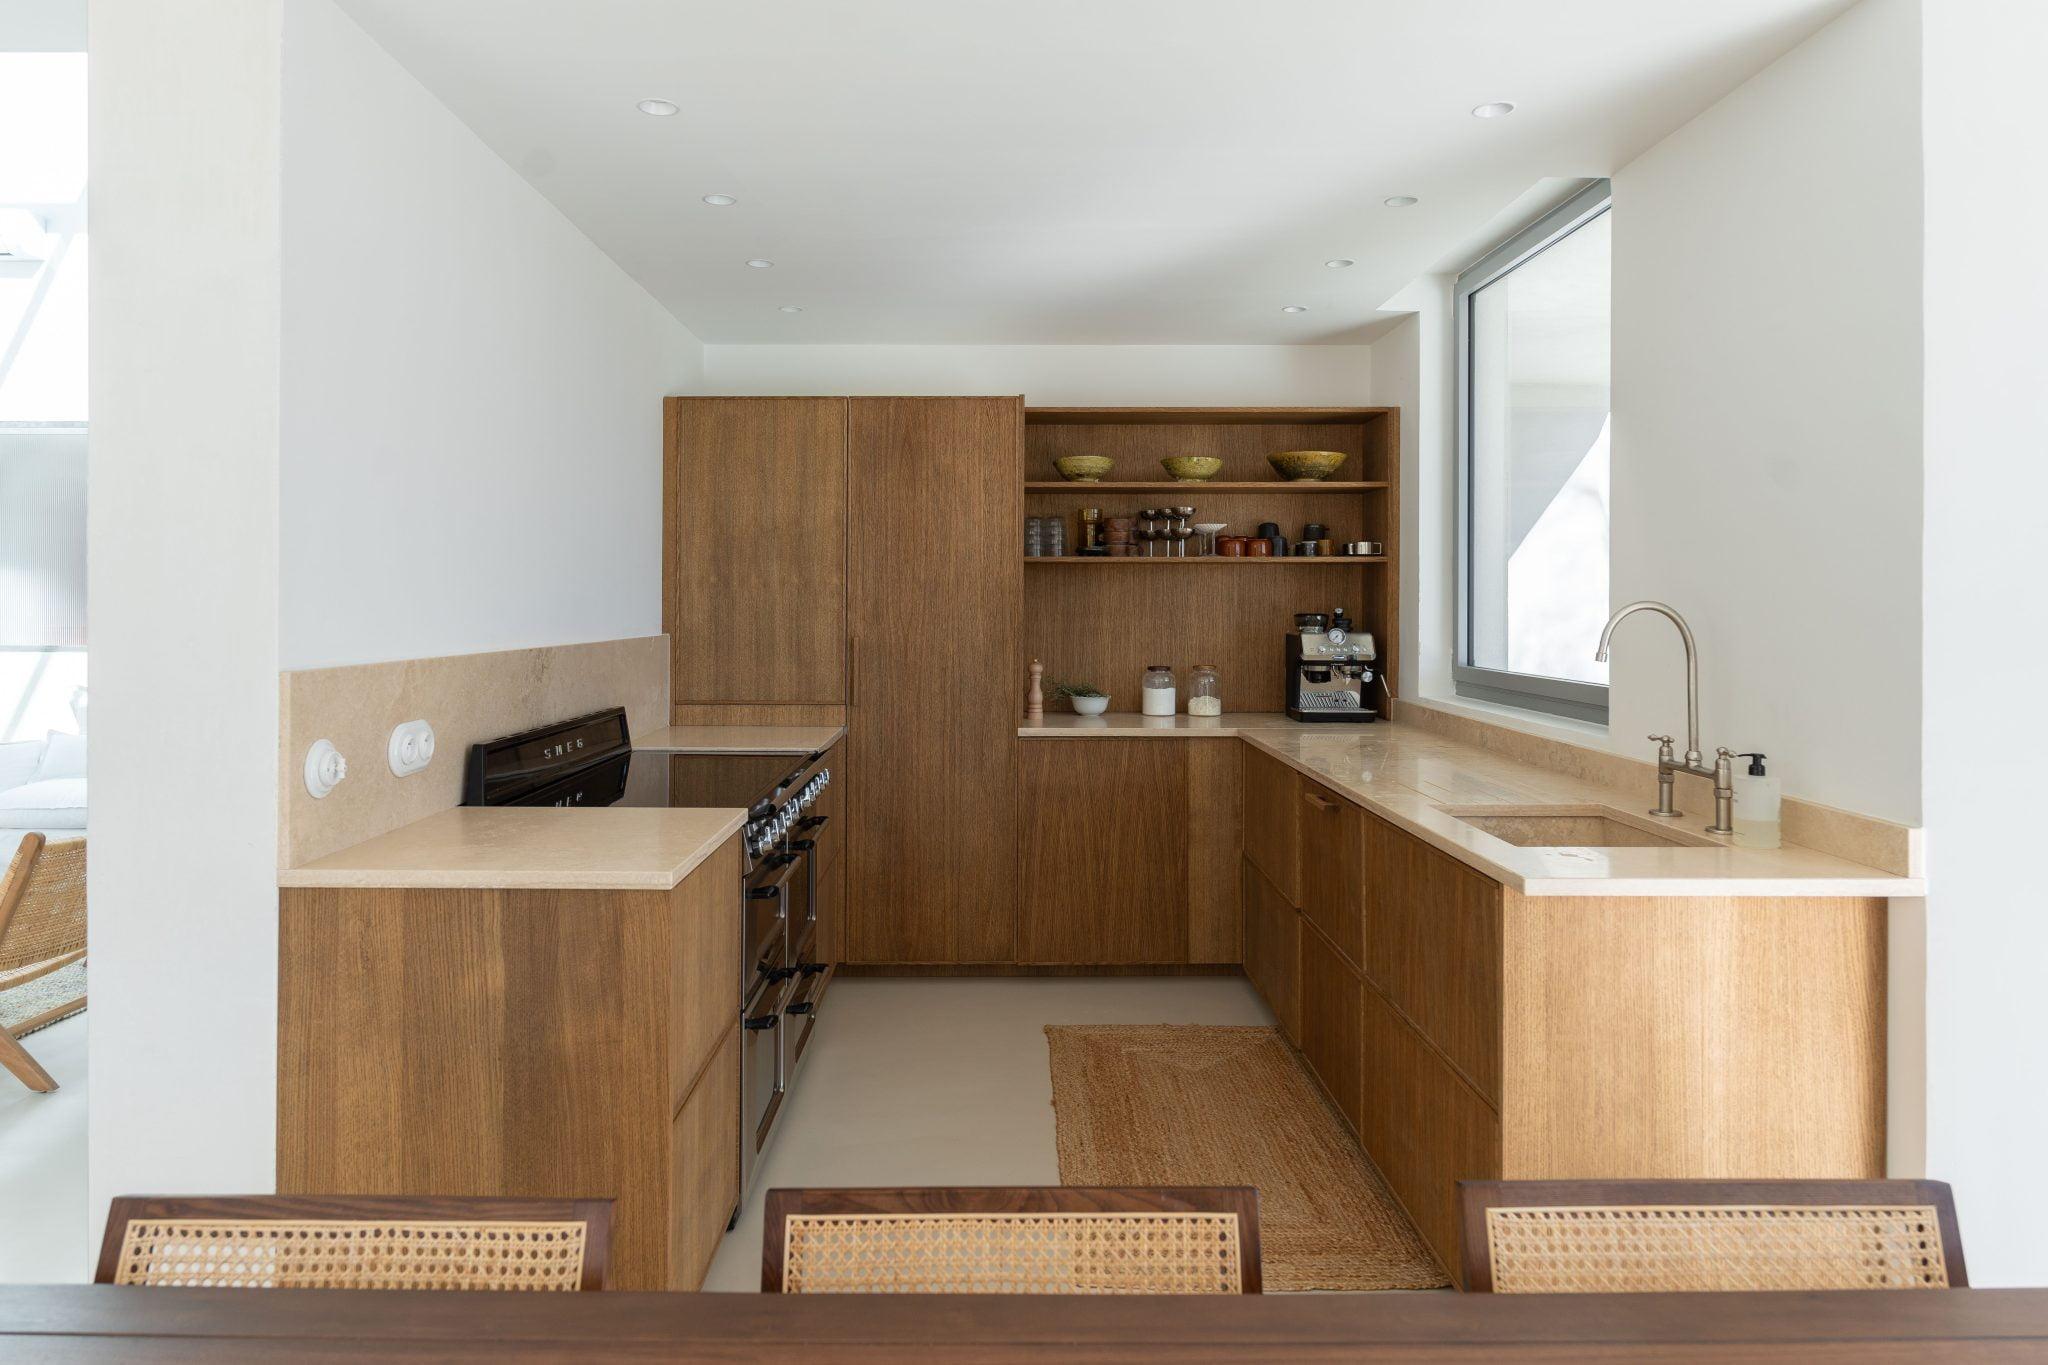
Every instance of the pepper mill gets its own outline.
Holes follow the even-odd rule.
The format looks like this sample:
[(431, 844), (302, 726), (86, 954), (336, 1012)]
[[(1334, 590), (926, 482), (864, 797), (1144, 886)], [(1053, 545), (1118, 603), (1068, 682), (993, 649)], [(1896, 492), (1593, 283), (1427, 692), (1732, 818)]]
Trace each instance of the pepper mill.
[(1025, 720), (1027, 724), (1036, 725), (1042, 724), (1044, 719), (1044, 698), (1042, 688), (1042, 664), (1034, 657), (1029, 666), (1030, 682), (1026, 705)]

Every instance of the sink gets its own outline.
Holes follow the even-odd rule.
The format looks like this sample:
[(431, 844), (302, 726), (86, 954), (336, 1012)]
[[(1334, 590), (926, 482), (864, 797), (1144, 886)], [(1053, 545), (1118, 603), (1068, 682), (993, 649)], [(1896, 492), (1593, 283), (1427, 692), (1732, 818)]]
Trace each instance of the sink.
[(1714, 841), (1655, 822), (1650, 817), (1633, 815), (1602, 805), (1572, 805), (1564, 806), (1478, 806), (1444, 807), (1444, 812), (1485, 833), (1517, 847), (1719, 847)]

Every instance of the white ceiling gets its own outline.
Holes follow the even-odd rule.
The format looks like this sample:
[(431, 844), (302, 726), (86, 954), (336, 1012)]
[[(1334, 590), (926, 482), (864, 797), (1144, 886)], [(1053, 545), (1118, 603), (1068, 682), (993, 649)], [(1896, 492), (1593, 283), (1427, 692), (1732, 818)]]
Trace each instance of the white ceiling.
[[(1843, 10), (1850, 0), (689, 0), (340, 0), (352, 15), (705, 342), (1004, 343), (1251, 343), (1355, 341), (1369, 335), (1380, 305), (1421, 271), (1462, 263), (1445, 259), (1538, 180), (1609, 174)], [(650, 118), (633, 107), (649, 96), (677, 102), (679, 117)], [(1477, 120), (1469, 109), (1497, 99), (1520, 106), (1508, 119)], [(736, 195), (732, 208), (703, 205), (707, 192)], [(1383, 207), (1397, 193), (1421, 197), (1411, 209)]]

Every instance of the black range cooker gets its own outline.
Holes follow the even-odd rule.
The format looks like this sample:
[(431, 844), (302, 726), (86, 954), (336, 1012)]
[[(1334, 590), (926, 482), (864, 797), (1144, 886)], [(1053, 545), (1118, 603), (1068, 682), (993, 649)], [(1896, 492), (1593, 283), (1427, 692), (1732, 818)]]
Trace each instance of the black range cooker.
[(623, 708), (612, 709), (471, 746), (465, 773), (465, 806), (745, 808), (739, 923), (742, 1072), (739, 1116), (743, 1199), (814, 1034), (832, 965), (819, 960), (817, 925), (817, 875), (835, 832), (827, 815), (813, 808), (833, 777), (823, 755), (634, 753)]

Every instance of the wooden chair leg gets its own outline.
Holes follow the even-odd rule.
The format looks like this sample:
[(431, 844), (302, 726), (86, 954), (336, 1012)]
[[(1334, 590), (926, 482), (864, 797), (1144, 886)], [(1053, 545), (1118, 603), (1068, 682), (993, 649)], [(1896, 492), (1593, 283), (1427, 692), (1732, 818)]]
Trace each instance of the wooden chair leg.
[(31, 1090), (43, 1093), (51, 1092), (59, 1088), (57, 1083), (9, 1031), (0, 1028), (0, 1066), (3, 1066)]

